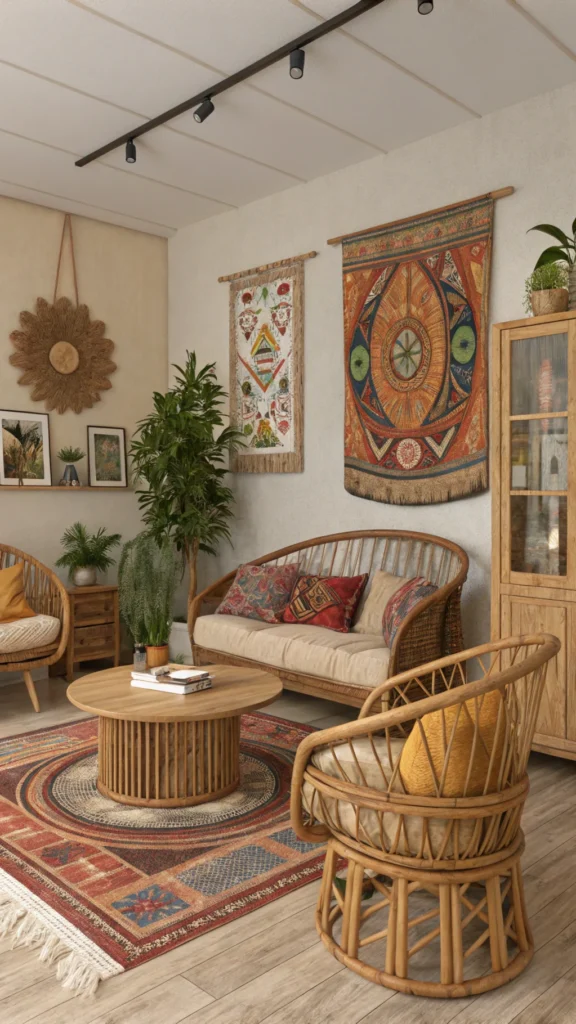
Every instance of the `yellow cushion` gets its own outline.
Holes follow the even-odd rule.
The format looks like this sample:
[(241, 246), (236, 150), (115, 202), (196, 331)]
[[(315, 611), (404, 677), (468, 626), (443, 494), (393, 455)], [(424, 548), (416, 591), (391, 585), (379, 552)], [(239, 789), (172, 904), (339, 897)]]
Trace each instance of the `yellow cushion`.
[[(442, 711), (433, 712), (423, 716), (420, 727), (415, 724), (403, 748), (400, 760), (400, 771), (407, 793), (418, 796), (434, 796), (437, 792), (433, 776), (441, 786), (441, 796), (453, 797), (482, 795), (485, 791), (492, 750), (496, 743), (496, 750), (487, 791), (496, 789), (501, 760), (506, 723), (503, 707), (499, 725), (498, 717), (502, 702), (500, 691), (492, 691), (482, 697), (445, 709), (443, 721)], [(443, 783), (441, 782), (447, 748), (452, 739), (451, 751)], [(434, 771), (433, 775), (422, 733), (424, 733)], [(475, 726), (477, 715), (479, 728), (474, 749)]]
[(29, 607), (24, 593), (23, 572), (23, 564), (19, 563), (9, 568), (0, 570), (0, 622), (5, 623), (36, 615), (34, 611)]

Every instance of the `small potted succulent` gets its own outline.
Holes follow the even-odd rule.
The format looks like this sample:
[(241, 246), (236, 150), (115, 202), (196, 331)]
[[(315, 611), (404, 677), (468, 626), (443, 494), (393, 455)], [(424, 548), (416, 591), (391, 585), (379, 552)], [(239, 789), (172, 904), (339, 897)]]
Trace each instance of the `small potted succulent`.
[(568, 272), (565, 264), (558, 262), (540, 265), (526, 278), (525, 287), (524, 307), (527, 314), (532, 314), (536, 316), (568, 310)]
[(85, 457), (85, 453), (80, 448), (68, 446), (65, 446), (59, 450), (57, 457), (66, 465), (59, 485), (66, 486), (80, 486), (80, 482), (75, 464)]
[(116, 560), (110, 556), (110, 549), (119, 544), (121, 539), (121, 534), (107, 534), (105, 527), (100, 527), (96, 532), (91, 534), (83, 523), (77, 522), (65, 531), (61, 539), (61, 543), (64, 549), (64, 553), (56, 562), (56, 566), (68, 569), (70, 578), (76, 586), (90, 586), (96, 583), (97, 573), (106, 571)]
[(173, 620), (173, 603), (175, 591), (182, 572), (173, 545), (168, 539), (158, 545), (150, 533), (144, 532), (124, 545), (119, 565), (119, 601), (121, 614), (132, 635), (135, 647), (135, 665), (138, 660), (139, 649), (145, 645), (147, 663), (150, 668), (166, 664), (169, 659), (168, 642)]

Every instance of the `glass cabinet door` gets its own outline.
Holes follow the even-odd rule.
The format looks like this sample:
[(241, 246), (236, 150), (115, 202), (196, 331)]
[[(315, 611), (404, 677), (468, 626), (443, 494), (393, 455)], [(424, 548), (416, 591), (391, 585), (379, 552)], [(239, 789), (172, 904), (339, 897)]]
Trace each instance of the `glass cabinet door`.
[(559, 585), (568, 578), (568, 447), (571, 430), (569, 383), (569, 366), (572, 362), (567, 324), (559, 323), (557, 333), (537, 334), (535, 327), (510, 332), (507, 356), (503, 366), (504, 376), (509, 378), (509, 386), (503, 388), (503, 502), (506, 512), (503, 525), (508, 535), (509, 573), (522, 575), (527, 583), (529, 575), (556, 577)]

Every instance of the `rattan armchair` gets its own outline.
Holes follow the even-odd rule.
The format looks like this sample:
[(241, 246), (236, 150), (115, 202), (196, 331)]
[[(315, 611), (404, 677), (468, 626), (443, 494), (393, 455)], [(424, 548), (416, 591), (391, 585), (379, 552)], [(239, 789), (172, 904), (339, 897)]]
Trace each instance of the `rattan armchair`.
[(21, 671), (35, 712), (40, 710), (39, 702), (31, 672), (34, 669), (51, 665), (61, 658), (67, 645), (70, 623), (70, 610), (69, 599), (65, 586), (54, 573), (32, 556), (12, 547), (0, 543), (0, 569), (7, 568), (17, 563), (24, 563), (24, 587), (28, 603), (36, 614), (49, 615), (59, 619), (61, 623), (60, 635), (52, 643), (34, 649), (5, 653), (0, 650), (0, 672), (8, 672)]
[[(561, 642), (550, 634), (510, 638), (453, 655), (396, 676), (372, 692), (355, 722), (309, 735), (299, 747), (294, 766), (292, 793), (292, 824), (301, 840), (328, 844), (316, 918), (317, 930), (330, 952), (346, 966), (373, 981), (405, 993), (439, 997), (462, 997), (496, 988), (519, 974), (532, 958), (534, 946), (524, 902), (520, 861), (524, 843), (520, 820), (528, 788), (527, 765), (548, 663), (558, 652)], [(414, 728), (435, 791), (433, 795), (411, 795), (403, 781), (400, 761), (406, 737)], [(478, 726), (488, 694), (497, 710), (497, 741), (490, 750)], [(457, 753), (456, 724), (462, 714), (474, 725), (470, 744), (460, 745), (457, 787), (453, 770)], [(473, 760), (482, 748), (489, 761), (484, 782), (470, 795)], [(433, 711), (441, 742), (431, 751), (426, 732)], [(344, 862), (347, 866), (345, 886), (336, 876)], [(383, 699), (390, 708), (381, 713)]]

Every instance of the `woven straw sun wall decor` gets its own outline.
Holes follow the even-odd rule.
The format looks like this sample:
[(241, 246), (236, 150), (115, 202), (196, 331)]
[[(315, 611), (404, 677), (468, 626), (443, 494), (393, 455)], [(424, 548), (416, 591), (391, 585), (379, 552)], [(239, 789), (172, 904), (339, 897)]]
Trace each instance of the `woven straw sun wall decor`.
[[(10, 355), (10, 364), (24, 371), (17, 382), (24, 386), (31, 386), (31, 400), (44, 401), (47, 411), (55, 410), (62, 414), (71, 408), (76, 414), (100, 401), (100, 392), (112, 386), (108, 376), (118, 368), (111, 358), (115, 343), (105, 337), (105, 324), (99, 320), (91, 321), (88, 306), (79, 303), (77, 276), (70, 214), (64, 217), (52, 304), (39, 296), (34, 313), (26, 310), (19, 314), (21, 329), (11, 333), (10, 338), (17, 350)], [(67, 297), (57, 298), (57, 294), (66, 232), (68, 233), (72, 263), (75, 297), (75, 304)]]

